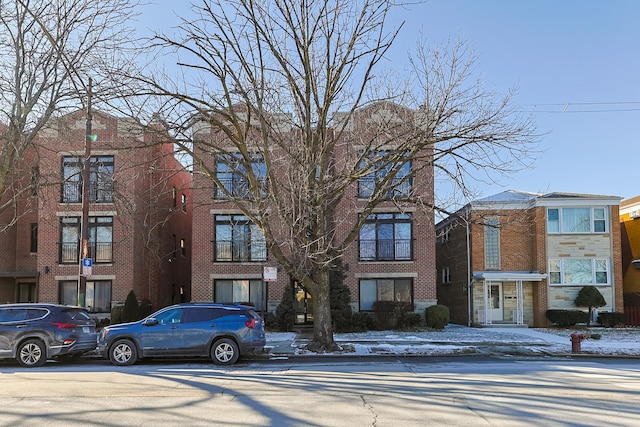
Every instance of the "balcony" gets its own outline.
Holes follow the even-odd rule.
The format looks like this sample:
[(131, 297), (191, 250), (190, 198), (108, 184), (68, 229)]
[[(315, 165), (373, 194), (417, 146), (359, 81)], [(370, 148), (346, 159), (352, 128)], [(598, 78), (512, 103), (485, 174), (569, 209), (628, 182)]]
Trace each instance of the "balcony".
[[(113, 260), (113, 243), (94, 243), (90, 242), (88, 248), (89, 256), (95, 264), (106, 263), (111, 263)], [(63, 242), (60, 246), (60, 264), (75, 264), (79, 263), (79, 242)]]
[(360, 258), (361, 261), (407, 261), (412, 260), (412, 239), (388, 239), (366, 240), (359, 240)]
[(216, 262), (253, 262), (266, 261), (267, 257), (266, 242), (263, 240), (258, 240), (245, 244), (240, 244), (236, 241), (226, 241), (224, 240), (215, 242), (214, 247), (215, 254), (214, 257)]

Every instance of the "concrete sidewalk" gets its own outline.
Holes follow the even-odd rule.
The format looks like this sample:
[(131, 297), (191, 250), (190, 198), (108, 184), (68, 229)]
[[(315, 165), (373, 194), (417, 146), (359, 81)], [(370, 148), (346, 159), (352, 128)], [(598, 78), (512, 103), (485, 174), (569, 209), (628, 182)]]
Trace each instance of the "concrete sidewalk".
[(404, 356), (432, 356), (475, 354), (540, 356), (595, 355), (636, 357), (640, 355), (640, 342), (605, 342), (590, 340), (582, 342), (580, 353), (573, 353), (570, 338), (571, 330), (567, 330), (566, 335), (547, 333), (528, 328), (472, 328), (456, 325), (450, 325), (443, 331), (419, 332), (373, 331), (365, 333), (347, 334), (335, 334), (334, 338), (337, 344), (344, 349), (340, 352), (320, 354), (307, 351), (305, 347), (312, 338), (312, 330), (304, 330), (293, 333), (267, 333), (267, 345), (263, 354), (268, 357), (279, 358), (334, 355), (345, 356), (387, 355)]

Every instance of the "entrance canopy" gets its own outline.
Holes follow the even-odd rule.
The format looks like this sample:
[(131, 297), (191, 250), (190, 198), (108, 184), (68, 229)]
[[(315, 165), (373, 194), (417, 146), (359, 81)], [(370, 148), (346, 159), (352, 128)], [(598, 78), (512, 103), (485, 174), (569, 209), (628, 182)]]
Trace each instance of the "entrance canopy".
[[(512, 310), (512, 323), (520, 325), (524, 324), (524, 305), (523, 282), (540, 282), (548, 277), (546, 274), (542, 274), (536, 271), (527, 272), (517, 271), (484, 271), (473, 273), (473, 281), (482, 282), (483, 288), (482, 306), (478, 312), (478, 316), (477, 320), (480, 324), (487, 325), (492, 325), (494, 321), (503, 322), (504, 298), (502, 288), (502, 283), (515, 283), (515, 305)], [(497, 283), (493, 287), (492, 283)]]

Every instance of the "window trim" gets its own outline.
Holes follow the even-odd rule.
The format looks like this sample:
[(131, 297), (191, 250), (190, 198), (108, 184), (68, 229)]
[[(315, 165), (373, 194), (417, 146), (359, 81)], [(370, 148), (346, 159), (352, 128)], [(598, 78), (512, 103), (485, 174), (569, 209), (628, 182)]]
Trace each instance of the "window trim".
[[(550, 258), (548, 261), (549, 277), (548, 281), (550, 286), (612, 286), (610, 258), (603, 257), (575, 258)], [(591, 262), (591, 277), (592, 281), (589, 283), (566, 283), (565, 281), (566, 267), (565, 266), (567, 261), (584, 261), (585, 259)], [(606, 283), (598, 283), (598, 273), (602, 273), (604, 271), (598, 269), (598, 263), (603, 261), (605, 262)], [(558, 282), (554, 281), (552, 274), (557, 275), (558, 277)], [(555, 269), (554, 263), (559, 265), (559, 270)]]
[[(237, 263), (246, 262), (250, 263), (259, 262), (265, 262), (268, 258), (268, 252), (266, 240), (261, 231), (245, 215), (239, 214), (218, 214), (214, 216), (213, 223), (214, 247), (213, 262), (230, 263)], [(218, 226), (229, 226), (230, 240), (224, 240), (218, 237)], [(234, 231), (238, 227), (245, 227), (243, 245), (241, 245), (240, 239), (234, 238)], [(230, 257), (221, 258), (221, 253), (229, 252)], [(254, 232), (260, 233), (254, 240), (253, 236)], [(246, 257), (239, 256), (242, 252)], [(223, 250), (227, 245), (229, 250)], [(254, 258), (254, 249), (257, 252)], [(252, 247), (257, 244), (257, 248)]]
[[(396, 299), (398, 292), (396, 288), (400, 282), (408, 282), (410, 295), (410, 301), (404, 301), (414, 304), (415, 296), (415, 285), (414, 278), (410, 277), (379, 277), (377, 278), (360, 278), (358, 281), (358, 307), (360, 312), (372, 312), (374, 308), (368, 309), (363, 309), (362, 290), (363, 283), (375, 281), (376, 293), (376, 299), (370, 304), (373, 306), (373, 302), (380, 301), (379, 294), (380, 281), (392, 281), (394, 289), (393, 290), (394, 301), (402, 301), (402, 299)], [(391, 300), (382, 300), (386, 302)]]
[[(548, 207), (546, 207), (546, 228), (547, 234), (555, 235), (562, 234), (606, 234), (610, 233), (611, 226), (610, 225), (609, 210), (607, 206), (602, 206), (599, 205), (595, 206)], [(563, 222), (564, 215), (563, 214), (565, 210), (576, 210), (579, 209), (589, 209), (589, 231), (566, 231)], [(604, 231), (597, 231), (596, 222), (604, 222)], [(550, 212), (555, 210), (557, 213), (557, 219), (552, 220)], [(550, 224), (557, 224), (558, 231), (551, 231)], [(603, 218), (596, 218), (596, 211), (601, 211), (603, 214)]]
[[(378, 213), (373, 213), (368, 216), (359, 232), (358, 241), (358, 260), (362, 262), (397, 262), (414, 261), (414, 219), (412, 213), (408, 212), (403, 213), (399, 212), (382, 212)], [(379, 239), (380, 228), (384, 225), (393, 225), (393, 237), (390, 239)], [(408, 225), (410, 235), (408, 239), (397, 238), (398, 226), (403, 224)], [(393, 253), (391, 257), (386, 257), (380, 252), (386, 252), (380, 249), (382, 242), (391, 240), (391, 248)], [(363, 232), (367, 226), (373, 226), (374, 239), (363, 239)], [(403, 245), (408, 243), (408, 256), (404, 257), (398, 255), (398, 252), (404, 252), (398, 249), (398, 245)], [(374, 257), (363, 256), (363, 252), (368, 254), (372, 250), (362, 246), (368, 242), (375, 243), (373, 250)], [(391, 215), (390, 219), (384, 217)]]

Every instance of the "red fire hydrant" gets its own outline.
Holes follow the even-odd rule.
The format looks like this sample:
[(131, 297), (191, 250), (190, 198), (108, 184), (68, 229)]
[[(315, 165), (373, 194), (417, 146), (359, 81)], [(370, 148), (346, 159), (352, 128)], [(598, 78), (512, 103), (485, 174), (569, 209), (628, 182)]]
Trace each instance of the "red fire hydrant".
[(575, 332), (577, 333), (571, 333), (570, 339), (572, 344), (572, 353), (579, 353), (581, 350), (581, 343), (585, 338), (584, 334)]

